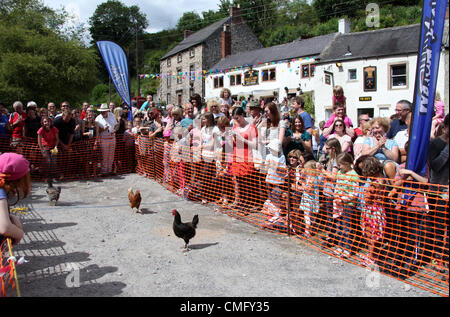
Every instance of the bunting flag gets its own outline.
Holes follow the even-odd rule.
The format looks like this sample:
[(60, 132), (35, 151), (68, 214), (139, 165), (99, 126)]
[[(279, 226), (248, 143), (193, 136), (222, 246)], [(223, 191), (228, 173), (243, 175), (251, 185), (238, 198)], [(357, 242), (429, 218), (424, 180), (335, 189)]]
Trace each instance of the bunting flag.
[(429, 149), (430, 137), (435, 98), (437, 77), (438, 76), (444, 25), (447, 4), (447, 0), (424, 0), (423, 12), (416, 77), (413, 106), (413, 116), (411, 122), (411, 128), (407, 163), (406, 168), (415, 172), (420, 175), (425, 175)]
[(120, 46), (113, 42), (109, 41), (100, 41), (96, 43), (98, 47), (106, 67), (109, 73), (111, 80), (115, 87), (117, 92), (122, 99), (128, 107), (129, 111), (129, 120), (132, 120), (131, 102), (131, 98), (129, 82), (129, 77), (127, 59), (125, 54), (123, 50)]
[[(281, 61), (265, 62), (260, 61), (253, 65), (247, 64), (243, 65), (235, 66), (225, 69), (218, 69), (200, 70), (191, 72), (167, 73), (159, 73), (141, 74), (139, 75), (141, 79), (153, 79), (170, 78), (175, 79), (179, 78), (188, 79), (205, 79), (210, 78), (212, 74), (218, 74), (234, 72), (239, 71), (244, 71), (249, 68), (263, 67), (278, 64), (287, 63), (290, 71), (292, 72), (292, 67), (295, 67), (289, 63), (296, 62), (309, 61), (311, 59), (317, 59), (318, 56), (313, 56), (311, 57), (301, 58), (285, 60)], [(266, 72), (262, 71), (261, 73), (263, 74)], [(294, 68), (300, 68), (299, 66)], [(284, 72), (284, 70), (281, 71)]]

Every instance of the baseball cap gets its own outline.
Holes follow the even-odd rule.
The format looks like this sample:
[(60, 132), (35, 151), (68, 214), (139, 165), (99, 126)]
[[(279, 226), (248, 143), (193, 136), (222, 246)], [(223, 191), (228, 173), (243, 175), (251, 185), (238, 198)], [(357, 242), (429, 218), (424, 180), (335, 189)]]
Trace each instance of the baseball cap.
[(25, 159), (22, 155), (15, 153), (8, 153), (10, 152), (0, 155), (0, 174), (4, 174), (0, 176), (0, 177), (9, 180), (17, 180), (21, 178), (27, 174), (30, 170), (29, 165), (29, 161)]

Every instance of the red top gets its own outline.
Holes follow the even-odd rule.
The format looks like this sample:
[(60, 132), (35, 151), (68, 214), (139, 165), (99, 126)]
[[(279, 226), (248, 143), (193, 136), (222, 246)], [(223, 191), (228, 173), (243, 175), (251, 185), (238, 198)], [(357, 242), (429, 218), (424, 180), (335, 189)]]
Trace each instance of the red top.
[(22, 121), (18, 124), (13, 127), (12, 134), (12, 138), (16, 138), (21, 139), (23, 136), (23, 131), (25, 123), (25, 119), (27, 118), (26, 112), (18, 113), (19, 112), (15, 112), (10, 115), (9, 122), (11, 126), (17, 121), (18, 121), (20, 116), (22, 119)]
[[(234, 156), (233, 161), (231, 167), (231, 174), (238, 176), (244, 176), (250, 174), (254, 171), (252, 151), (250, 151), (248, 146), (245, 142), (241, 141), (234, 141)], [(245, 140), (256, 140), (258, 135), (256, 127), (252, 124), (250, 124), (243, 130), (237, 125), (234, 126), (233, 129), (236, 134), (240, 134)]]
[(42, 144), (50, 149), (53, 149), (56, 145), (56, 135), (58, 134), (58, 130), (56, 127), (52, 126), (49, 130), (46, 130), (46, 129), (42, 127), (38, 130), (37, 134), (41, 136), (42, 138)]

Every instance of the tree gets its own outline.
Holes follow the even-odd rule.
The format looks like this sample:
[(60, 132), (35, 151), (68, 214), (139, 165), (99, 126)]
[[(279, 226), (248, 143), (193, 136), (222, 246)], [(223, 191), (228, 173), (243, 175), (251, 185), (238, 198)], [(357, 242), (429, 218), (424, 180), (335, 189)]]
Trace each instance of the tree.
[(179, 32), (183, 32), (185, 30), (196, 31), (202, 29), (204, 24), (203, 23), (202, 17), (197, 13), (193, 11), (188, 11), (190, 12), (185, 12), (182, 16), (178, 21), (176, 28)]
[[(243, 19), (246, 23), (258, 37), (268, 28), (272, 28), (275, 23), (277, 19), (278, 11), (278, 1), (272, 0), (233, 0), (232, 5), (235, 6), (240, 5)], [(228, 1), (222, 1), (220, 7), (223, 10), (225, 6), (232, 4)]]
[[(62, 16), (43, 6), (39, 1), (29, 0), (10, 1), (11, 6), (0, 6), (2, 13), (0, 20), (0, 49), (2, 53), (0, 61), (0, 96), (8, 105), (17, 100), (27, 101), (34, 100), (40, 105), (51, 100), (56, 101), (68, 100), (73, 103), (87, 97), (92, 85), (96, 82), (97, 58), (94, 51), (87, 49), (76, 39), (71, 39), (61, 33), (61, 29), (51, 29), (56, 22), (52, 17)], [(33, 22), (28, 24), (27, 17)]]
[(130, 46), (135, 38), (136, 32), (141, 37), (148, 26), (148, 22), (145, 14), (139, 11), (139, 7), (135, 6), (128, 7), (117, 0), (109, 0), (97, 6), (94, 14), (89, 18), (90, 28), (89, 28), (93, 43), (100, 41), (112, 41), (122, 46), (126, 47)]
[[(117, 0), (110, 0), (98, 5), (94, 13), (90, 18), (90, 32), (92, 39), (92, 45), (99, 41), (112, 41), (122, 47), (127, 54), (130, 76), (136, 76), (138, 70), (135, 68), (140, 68), (141, 63), (136, 66), (136, 50), (139, 51), (138, 61), (142, 61), (142, 51), (143, 46), (142, 42), (138, 42), (139, 47), (136, 47), (136, 35), (139, 39), (143, 38), (145, 29), (148, 27), (148, 22), (145, 14), (140, 12), (139, 7), (135, 5), (128, 7)], [(105, 66), (102, 62), (100, 70), (102, 80), (107, 81), (109, 76)], [(100, 58), (99, 51), (97, 53)]]

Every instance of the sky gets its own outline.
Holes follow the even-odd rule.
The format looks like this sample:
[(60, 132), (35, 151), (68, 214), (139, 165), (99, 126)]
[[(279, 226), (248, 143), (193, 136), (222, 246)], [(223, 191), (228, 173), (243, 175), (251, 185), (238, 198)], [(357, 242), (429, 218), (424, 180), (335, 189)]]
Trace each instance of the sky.
[[(179, 19), (185, 12), (194, 11), (200, 14), (204, 11), (212, 10), (217, 11), (220, 0), (139, 0), (120, 0), (124, 5), (128, 6), (137, 5), (142, 13), (145, 13), (149, 22), (148, 32), (153, 33), (166, 29), (175, 27)], [(88, 24), (89, 19), (94, 13), (98, 5), (108, 0), (40, 0), (47, 6), (55, 10), (64, 9), (74, 16), (74, 22), (78, 22)]]

